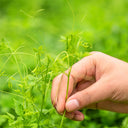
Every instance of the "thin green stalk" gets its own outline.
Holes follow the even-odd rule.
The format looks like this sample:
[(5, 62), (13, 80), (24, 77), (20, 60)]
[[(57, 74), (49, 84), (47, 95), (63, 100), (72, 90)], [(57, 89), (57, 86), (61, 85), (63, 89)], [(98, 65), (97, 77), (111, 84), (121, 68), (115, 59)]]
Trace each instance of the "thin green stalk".
[(67, 3), (72, 13), (73, 17), (73, 18), (72, 31), (73, 31), (75, 24), (75, 16), (74, 11), (69, 0), (66, 0)]
[[(44, 80), (45, 87), (43, 91), (42, 89), (42, 95), (41, 108), (39, 115), (38, 122), (38, 128), (39, 128), (39, 124), (41, 119), (42, 111), (44, 106), (45, 96), (46, 86), (48, 73), (49, 65), (50, 62), (48, 57), (48, 63), (46, 68), (45, 81)], [(44, 79), (42, 74), (42, 81)], [(42, 86), (44, 86), (43, 84)], [(43, 90), (43, 87), (42, 88)]]
[(50, 86), (50, 83), (52, 78), (49, 78), (49, 81), (46, 87), (45, 91), (45, 95), (44, 99), (45, 97), (44, 102), (46, 102), (47, 98), (48, 91)]
[(67, 88), (66, 96), (66, 100), (67, 102), (68, 95), (69, 85), (69, 81), (71, 72), (72, 66), (71, 68), (70, 66), (68, 75)]
[[(65, 101), (67, 101), (68, 97), (69, 84), (70, 77), (72, 66), (71, 68), (70, 66), (69, 71), (67, 75), (68, 78), (67, 85), (66, 97)], [(61, 121), (59, 128), (62, 128), (64, 120), (65, 114), (66, 114), (66, 110), (65, 110), (63, 115)]]
[[(22, 75), (19, 64), (17, 58), (15, 54), (12, 54), (13, 57), (16, 63), (17, 67), (21, 80), (23, 79)], [(12, 53), (16, 53), (19, 48), (13, 52), (13, 51), (10, 47), (10, 52)]]
[(1, 93), (5, 93), (11, 95), (22, 98), (23, 99), (24, 99), (26, 98), (20, 95), (9, 92), (8, 92), (1, 90), (0, 91)]
[(64, 120), (64, 119), (66, 112), (65, 110), (64, 113), (62, 117), (61, 122), (59, 128), (62, 128)]

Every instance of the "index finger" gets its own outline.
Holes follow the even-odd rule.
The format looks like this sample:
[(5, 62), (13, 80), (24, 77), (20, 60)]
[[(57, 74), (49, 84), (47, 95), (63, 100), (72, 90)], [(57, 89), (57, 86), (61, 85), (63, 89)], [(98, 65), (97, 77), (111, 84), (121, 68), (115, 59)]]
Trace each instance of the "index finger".
[[(92, 56), (92, 55), (89, 56), (84, 58), (78, 62), (73, 65), (71, 71), (69, 79), (69, 84), (68, 97), (70, 96), (73, 90), (77, 84), (79, 82), (83, 80), (89, 80), (93, 78), (95, 74), (95, 62)], [(52, 90), (51, 94), (52, 102), (56, 101), (56, 108), (59, 113), (63, 112), (65, 108), (66, 96), (67, 84), (68, 78), (64, 73), (62, 77), (62, 80), (59, 76), (54, 79), (53, 81), (54, 81), (52, 86)], [(59, 90), (58, 92), (56, 91)], [(57, 97), (56, 99), (54, 98)], [(59, 84), (60, 82), (60, 86)]]

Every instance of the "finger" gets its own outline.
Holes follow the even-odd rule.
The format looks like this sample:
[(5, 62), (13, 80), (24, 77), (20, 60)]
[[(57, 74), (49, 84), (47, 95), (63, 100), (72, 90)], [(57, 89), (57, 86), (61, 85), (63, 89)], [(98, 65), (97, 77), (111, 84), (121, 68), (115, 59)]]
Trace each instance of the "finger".
[(90, 81), (88, 81), (86, 82), (85, 80), (79, 83), (78, 84), (74, 90), (73, 89), (72, 95), (78, 92), (79, 91), (81, 91), (87, 88), (93, 84), (94, 82), (94, 80)]
[(72, 112), (70, 113), (66, 112), (65, 117), (69, 118), (69, 119), (77, 121), (81, 121), (84, 120), (84, 114), (83, 113), (79, 111), (74, 111), (76, 112)]
[(92, 55), (96, 53), (100, 53), (96, 51), (92, 51), (91, 53), (90, 51), (90, 55)]
[(75, 114), (72, 120), (79, 121), (83, 121), (84, 119), (84, 114), (79, 111), (75, 111)]
[[(60, 86), (57, 99), (57, 107), (56, 105), (57, 110), (59, 113), (63, 113), (65, 109), (66, 95), (67, 91), (68, 77), (68, 76), (64, 74), (68, 74), (69, 71), (66, 71), (62, 76), (62, 80)], [(71, 75), (70, 78), (69, 85), (70, 85), (68, 89), (68, 98), (70, 93), (71, 95), (71, 91), (73, 90), (74, 83), (74, 81)]]
[[(85, 107), (86, 106), (90, 105), (91, 104), (99, 102), (107, 99), (112, 95), (113, 91), (112, 86), (111, 88), (107, 85), (106, 84), (105, 80), (102, 79), (98, 81), (91, 86), (86, 89), (82, 90), (83, 91), (78, 92), (70, 97), (66, 103), (66, 110), (69, 112), (73, 111), (78, 110)], [(105, 83), (104, 84), (104, 85), (101, 84)]]
[[(70, 112), (72, 113), (66, 112), (65, 116), (70, 119), (73, 120), (77, 121), (81, 121), (85, 118), (84, 117), (83, 113), (79, 112), (80, 111), (76, 111), (74, 112)], [(88, 87), (94, 83), (94, 80), (86, 82), (85, 80), (83, 81), (78, 83), (77, 87), (75, 88), (72, 94), (72, 95), (77, 92), (82, 90)]]
[(61, 74), (55, 78), (54, 79), (52, 83), (52, 89), (51, 94), (51, 98), (53, 106), (56, 106), (57, 102), (58, 93), (62, 79), (62, 74)]
[[(67, 89), (67, 87), (64, 87), (64, 86), (60, 88), (58, 96), (58, 100), (57, 109), (59, 113), (62, 113), (64, 111), (65, 107), (64, 108), (65, 104), (65, 101), (62, 100), (65, 99), (60, 96), (64, 96), (65, 98), (66, 92), (65, 94), (65, 89)], [(81, 83), (80, 81), (79, 83), (75, 89), (73, 91), (71, 95), (88, 87), (93, 83), (94, 83), (94, 79), (91, 79), (93, 80), (86, 82), (84, 79)], [(63, 82), (62, 83), (62, 84), (67, 86), (67, 77), (64, 73), (63, 75), (63, 78), (60, 80), (65, 81)], [(73, 88), (73, 86), (74, 86), (73, 83), (73, 78), (70, 78), (70, 86), (71, 84), (72, 86), (69, 87), (69, 90), (72, 90)], [(66, 84), (63, 83), (65, 82)], [(69, 93), (70, 95), (70, 92)]]
[[(95, 69), (95, 65), (93, 60), (91, 56), (87, 56), (89, 57), (86, 57), (78, 62), (72, 66), (71, 72), (70, 74), (69, 85), (68, 96), (70, 96), (77, 83), (83, 80), (90, 80), (94, 79)], [(57, 100), (57, 111), (60, 113), (62, 113), (64, 110), (65, 109), (66, 95), (67, 86), (68, 78), (64, 73), (63, 76), (59, 90), (59, 92)], [(67, 74), (69, 73), (67, 72), (66, 72)]]
[(72, 66), (72, 69), (71, 74), (74, 79), (75, 83), (77, 83), (83, 80), (89, 81), (93, 79), (94, 79), (95, 71), (95, 63), (94, 56), (93, 58), (91, 54), (90, 56), (84, 58)]
[(96, 109), (106, 110), (120, 113), (128, 113), (128, 104), (116, 103), (117, 102), (108, 101), (105, 101), (97, 103), (97, 105), (95, 104), (88, 106), (87, 107), (87, 108)]

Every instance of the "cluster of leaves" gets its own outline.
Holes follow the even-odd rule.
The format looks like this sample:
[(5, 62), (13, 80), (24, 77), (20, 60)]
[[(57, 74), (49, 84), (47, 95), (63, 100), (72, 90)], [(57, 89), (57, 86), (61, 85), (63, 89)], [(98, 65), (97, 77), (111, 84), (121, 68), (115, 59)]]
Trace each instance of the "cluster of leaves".
[[(23, 114), (23, 120), (18, 123), (24, 125), (13, 124), (12, 127), (31, 127), (27, 125), (36, 124), (32, 126), (35, 127), (39, 124), (41, 128), (46, 125), (46, 127), (50, 127), (48, 122), (49, 120), (51, 127), (55, 123), (55, 127), (61, 119), (54, 111), (49, 113), (45, 115), (43, 122), (47, 123), (43, 125), (41, 124), (42, 120), (38, 121), (39, 117), (43, 116), (43, 114), (40, 114), (41, 110), (42, 94), (42, 84), (47, 85), (46, 90), (48, 90), (47, 96), (44, 97), (48, 99), (44, 101), (46, 106), (42, 110), (43, 112), (51, 109), (50, 94), (51, 80), (58, 74), (63, 72), (82, 57), (84, 53), (82, 52), (84, 48), (88, 47), (88, 44), (83, 41), (80, 44), (79, 51), (75, 45), (78, 46), (79, 35), (74, 36), (62, 37), (62, 39), (66, 42), (66, 46), (65, 51), (62, 52), (56, 57), (52, 55), (47, 55), (47, 53), (42, 52), (42, 48), (35, 49), (35, 55), (27, 53), (33, 53), (32, 48), (34, 47), (38, 47), (46, 42), (45, 46), (49, 49), (48, 53), (54, 53), (62, 51), (62, 46), (58, 40), (58, 35), (63, 35), (63, 33), (68, 33), (72, 28), (74, 32), (75, 31), (85, 31), (86, 38), (89, 42), (93, 42), (93, 50), (100, 51), (116, 57), (128, 62), (127, 52), (128, 54), (128, 46), (127, 48), (128, 40), (128, 0), (117, 0), (99, 1), (89, 0), (91, 1), (83, 0), (79, 1), (71, 0), (63, 0), (61, 1), (55, 0), (52, 3), (51, 0), (34, 0), (28, 1), (18, 0), (0, 0), (0, 38), (7, 38), (7, 40), (3, 39), (0, 42), (0, 111), (0, 115), (4, 115), (7, 111), (6, 117), (0, 116), (0, 127), (8, 127), (7, 119), (11, 113), (14, 118), (12, 122), (18, 121), (18, 117), (22, 117), (16, 113), (16, 108), (22, 108)], [(125, 117), (125, 115), (104, 111), (97, 111), (87, 110), (86, 113), (85, 121), (78, 123), (72, 122), (66, 119), (63, 126), (67, 128), (70, 127), (79, 128), (77, 127), (98, 128), (111, 128), (109, 127), (120, 128), (122, 123), (122, 128), (127, 128), (127, 118), (122, 122)], [(46, 73), (46, 69), (48, 62), (48, 57), (50, 61), (49, 68), (47, 76), (48, 76), (47, 81), (49, 80), (50, 84), (46, 84), (42, 79), (41, 72), (45, 78)], [(28, 106), (32, 106), (30, 101), (34, 101), (35, 105), (39, 110), (33, 110)], [(20, 45), (25, 45), (21, 52), (16, 48), (22, 46)], [(11, 48), (9, 45), (5, 45), (8, 39), (11, 43)], [(66, 40), (71, 41), (72, 39), (72, 45), (69, 46)], [(29, 114), (29, 116), (25, 116), (25, 112), (26, 113), (37, 113), (35, 114)], [(36, 67), (34, 62), (35, 58), (37, 59)], [(19, 103), (21, 107), (15, 106)], [(41, 63), (39, 64), (39, 59), (40, 57)], [(38, 120), (34, 121), (35, 117)], [(70, 47), (73, 50), (69, 50)], [(41, 71), (44, 71), (44, 75)], [(27, 105), (25, 107), (25, 101)], [(72, 52), (74, 49), (75, 53)], [(31, 117), (32, 115), (34, 119)], [(80, 46), (83, 45), (84, 47)]]
[[(64, 120), (65, 118), (64, 119), (65, 113), (62, 117), (57, 114), (51, 103), (50, 98), (50, 94), (52, 81), (54, 77), (63, 72), (63, 74), (66, 69), (71, 69), (71, 66), (82, 58), (88, 55), (87, 49), (91, 47), (86, 41), (84, 41), (80, 34), (76, 33), (78, 34), (71, 34), (65, 37), (62, 37), (62, 41), (65, 42), (65, 50), (56, 56), (54, 56), (46, 54), (41, 45), (38, 49), (34, 49), (36, 64), (34, 68), (29, 72), (27, 67), (25, 68), (20, 68), (19, 64), (21, 62), (17, 62), (18, 56), (17, 54), (18, 52), (2, 42), (0, 46), (3, 51), (5, 52), (1, 51), (1, 55), (5, 56), (6, 55), (6, 50), (11, 54), (8, 55), (12, 55), (12, 57), (17, 66), (19, 77), (17, 78), (16, 79), (14, 75), (8, 78), (9, 88), (11, 88), (12, 89), (8, 92), (3, 92), (13, 96), (11, 110), (7, 112), (0, 115), (0, 119), (1, 119), (0, 123), (4, 125), (6, 121), (7, 123), (7, 127), (14, 128), (12, 127), (20, 128), (24, 127), (29, 128), (29, 127), (36, 128), (41, 128), (45, 127), (50, 128), (56, 128), (69, 127), (69, 125), (67, 125), (68, 119)], [(86, 126), (90, 128), (93, 126), (98, 127), (103, 127), (107, 128), (108, 124), (112, 125), (114, 121), (118, 119), (122, 119), (126, 116), (122, 115), (119, 115), (117, 119), (116, 113), (113, 113), (109, 112), (84, 110), (84, 113), (86, 113), (85, 117), (86, 121), (80, 123), (72, 122), (70, 120), (70, 126), (72, 123), (72, 126), (77, 127), (82, 127)], [(123, 128), (127, 128), (127, 118), (123, 121), (122, 126)], [(109, 117), (106, 123), (106, 115), (108, 118), (110, 114), (111, 115), (111, 121)], [(97, 124), (97, 123), (99, 119), (102, 124)], [(1, 71), (1, 76), (5, 73)], [(67, 75), (69, 79), (70, 71)], [(68, 82), (67, 84), (67, 92), (68, 90)], [(2, 49), (4, 48), (7, 50)], [(93, 117), (92, 115), (93, 112)]]
[[(90, 55), (86, 51), (92, 46), (84, 40), (81, 35), (77, 33), (78, 34), (71, 34), (65, 37), (61, 38), (65, 45), (65, 49), (61, 53), (56, 56), (51, 55), (45, 52), (41, 45), (38, 49), (34, 49), (34, 53), (35, 53), (34, 57), (36, 62), (35, 66), (30, 72), (28, 67), (21, 68), (20, 63), (20, 58), (18, 61), (19, 56), (18, 51), (13, 49), (8, 45), (6, 45), (3, 41), (0, 46), (1, 50), (1, 55), (7, 57), (7, 60), (9, 60), (8, 55), (12, 57), (16, 66), (18, 70), (17, 77), (15, 77), (15, 74), (8, 78), (8, 85), (10, 89), (8, 92), (2, 91), (13, 97), (10, 109), (6, 113), (2, 113), (0, 116), (1, 122), (0, 120), (0, 125), (3, 125), (7, 127), (14, 128), (12, 127), (21, 128), (23, 127), (28, 128), (30, 127), (35, 128), (58, 128), (67, 127), (67, 128), (71, 125), (74, 127), (85, 127), (85, 126), (90, 128), (94, 126), (98, 128), (102, 127), (107, 128), (110, 126), (118, 127), (125, 116), (126, 115), (119, 115), (115, 113), (103, 111), (84, 110), (85, 116), (86, 121), (82, 122), (72, 122), (64, 118), (65, 114), (62, 117), (57, 114), (51, 103), (50, 96), (52, 81), (54, 77), (68, 69), (71, 69), (71, 66), (85, 56)], [(122, 124), (122, 128), (127, 128), (127, 119), (126, 117)], [(3, 76), (5, 72), (1, 71), (1, 76)], [(69, 79), (70, 72), (66, 75)], [(119, 124), (115, 125), (116, 120)], [(67, 92), (68, 90), (68, 82), (67, 84)], [(108, 117), (111, 115), (111, 118)], [(8, 52), (8, 54), (5, 53)]]
[[(36, 61), (36, 65), (34, 69), (29, 73), (27, 67), (22, 71), (19, 66), (20, 62), (17, 63), (17, 59), (18, 57), (15, 53), (13, 56), (16, 61), (17, 69), (18, 67), (19, 76), (18, 80), (13, 76), (10, 77), (10, 82), (13, 81), (16, 81), (16, 85), (14, 89), (13, 86), (13, 82), (11, 87), (12, 87), (12, 95), (14, 95), (13, 102), (13, 107), (15, 108), (12, 108), (13, 112), (6, 112), (8, 113), (1, 116), (7, 120), (10, 127), (17, 127), (15, 128), (24, 127), (42, 128), (45, 127), (50, 128), (59, 127), (61, 125), (60, 124), (56, 123), (61, 121), (61, 116), (60, 118), (53, 107), (52, 107), (50, 99), (50, 93), (52, 81), (55, 76), (63, 72), (87, 54), (87, 51), (85, 54), (85, 48), (86, 50), (88, 46), (86, 42), (81, 38), (79, 34), (72, 34), (66, 37), (63, 37), (63, 40), (66, 44), (66, 50), (61, 52), (60, 54), (55, 57), (51, 55), (49, 55), (44, 52), (42, 47), (37, 48), (39, 49), (34, 49)], [(65, 118), (63, 117), (62, 121)], [(63, 125), (62, 122), (61, 127)]]

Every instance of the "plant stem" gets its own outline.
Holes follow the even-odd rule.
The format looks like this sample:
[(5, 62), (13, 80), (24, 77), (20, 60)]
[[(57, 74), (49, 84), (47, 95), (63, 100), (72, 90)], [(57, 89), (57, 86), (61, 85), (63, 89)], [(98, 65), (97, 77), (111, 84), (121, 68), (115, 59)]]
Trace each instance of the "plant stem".
[[(49, 65), (50, 61), (48, 57), (48, 63), (47, 64), (45, 77), (44, 84), (46, 85), (43, 85), (42, 86), (42, 90), (43, 88), (43, 86), (45, 86), (44, 90), (43, 90), (42, 91), (42, 96), (41, 107), (40, 111), (39, 115), (40, 113), (38, 120), (38, 128), (39, 128), (39, 124), (41, 119), (42, 111), (44, 106), (45, 96), (46, 86), (48, 73)], [(42, 82), (43, 80), (43, 74), (42, 76)]]
[(64, 111), (64, 113), (62, 117), (61, 122), (59, 128), (62, 128), (63, 124), (66, 111)]
[[(68, 97), (69, 84), (70, 77), (72, 66), (71, 68), (70, 66), (69, 71), (67, 75), (68, 79), (67, 84), (67, 88), (65, 101), (67, 101)], [(65, 110), (63, 115), (61, 121), (59, 128), (62, 128), (64, 120), (65, 114), (66, 114), (66, 110)]]

